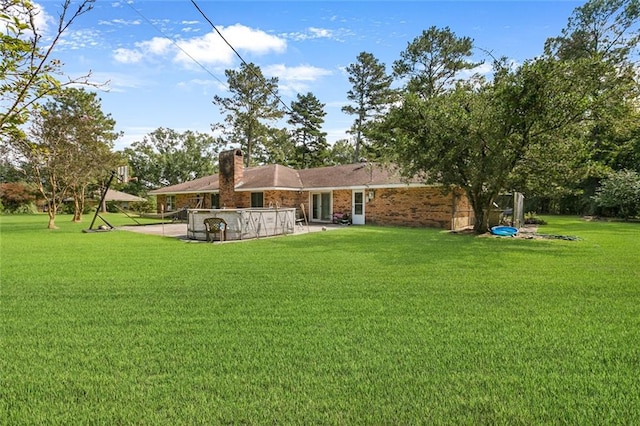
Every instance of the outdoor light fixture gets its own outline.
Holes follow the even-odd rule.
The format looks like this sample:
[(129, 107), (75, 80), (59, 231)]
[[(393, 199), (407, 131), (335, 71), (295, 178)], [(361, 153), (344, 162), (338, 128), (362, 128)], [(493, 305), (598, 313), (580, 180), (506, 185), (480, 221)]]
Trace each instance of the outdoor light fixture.
[(374, 198), (374, 191), (372, 190), (371, 189), (368, 193), (368, 199), (371, 200)]

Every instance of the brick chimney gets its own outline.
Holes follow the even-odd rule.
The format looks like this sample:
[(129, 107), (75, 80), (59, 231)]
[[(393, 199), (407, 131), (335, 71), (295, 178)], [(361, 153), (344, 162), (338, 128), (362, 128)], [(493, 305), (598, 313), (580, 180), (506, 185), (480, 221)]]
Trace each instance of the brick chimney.
[(236, 208), (235, 193), (235, 187), (243, 179), (243, 155), (239, 148), (219, 153), (219, 185), (220, 207), (232, 208)]

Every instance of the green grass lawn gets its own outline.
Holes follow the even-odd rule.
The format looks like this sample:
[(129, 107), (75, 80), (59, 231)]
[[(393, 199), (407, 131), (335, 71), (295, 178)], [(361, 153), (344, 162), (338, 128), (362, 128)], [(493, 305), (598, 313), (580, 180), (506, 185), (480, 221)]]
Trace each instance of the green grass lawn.
[[(62, 215), (56, 222), (60, 230), (46, 230), (46, 216), (1, 216), (1, 257), (0, 424), (469, 424), (640, 424), (640, 224), (585, 222), (577, 218), (549, 217), (540, 232), (581, 237), (578, 241), (490, 238), (448, 234), (439, 230), (352, 226), (333, 231), (224, 244), (190, 244), (174, 239), (122, 231), (82, 234), (92, 217), (77, 225)], [(109, 215), (110, 222), (121, 225), (129, 220)]]

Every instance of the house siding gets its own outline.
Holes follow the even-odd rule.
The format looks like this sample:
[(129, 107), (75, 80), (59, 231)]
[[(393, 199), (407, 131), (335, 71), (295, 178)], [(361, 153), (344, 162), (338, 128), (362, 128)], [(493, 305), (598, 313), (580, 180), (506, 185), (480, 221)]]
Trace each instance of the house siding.
[[(460, 229), (473, 225), (473, 212), (465, 193), (459, 189), (445, 193), (437, 187), (398, 185), (384, 188), (379, 182), (377, 187), (369, 186), (360, 188), (365, 191), (365, 224), (399, 226), (432, 227), (447, 229)], [(242, 188), (243, 170), (243, 159), (241, 150), (237, 149), (220, 153), (219, 161), (220, 169), (218, 180), (219, 184), (220, 208), (251, 208), (251, 192), (263, 192), (263, 207), (296, 208), (298, 218), (302, 218), (302, 205), (308, 220), (310, 212), (310, 195), (313, 189), (299, 190), (256, 189)], [(332, 213), (352, 213), (352, 189), (333, 189), (332, 194)], [(176, 209), (187, 208), (197, 208), (197, 193), (176, 194)], [(200, 193), (203, 202), (200, 208), (211, 208), (210, 193)], [(159, 212), (162, 205), (166, 205), (166, 194), (158, 194), (157, 199)], [(373, 190), (373, 198), (369, 199), (368, 195)], [(349, 171), (357, 172), (361, 167)], [(270, 186), (264, 182), (265, 187)]]
[(333, 213), (347, 213), (351, 214), (352, 206), (352, 190), (333, 190)]
[(449, 229), (456, 225), (452, 221), (452, 213), (458, 210), (457, 200), (460, 195), (454, 192), (444, 193), (439, 189), (431, 187), (421, 187), (423, 188), (374, 189), (374, 199), (367, 202), (365, 209), (366, 223), (382, 225), (413, 226), (422, 226)]
[[(473, 225), (473, 212), (467, 197), (460, 191), (443, 194), (440, 189), (431, 187), (416, 188), (374, 189), (374, 198), (368, 201), (365, 206), (366, 224), (394, 226), (433, 227), (447, 229), (461, 229)], [(302, 203), (308, 218), (310, 210), (309, 192), (267, 190), (264, 193), (264, 207), (293, 207), (297, 209), (298, 217), (302, 217), (301, 207)], [(352, 190), (333, 190), (333, 213), (351, 213), (352, 205)], [(196, 194), (176, 194), (176, 210), (184, 208), (196, 208)], [(251, 200), (250, 192), (235, 192), (234, 197), (234, 206), (222, 206), (228, 208), (249, 208)], [(203, 194), (204, 201), (202, 208), (211, 208), (209, 194)], [(166, 203), (166, 195), (157, 195), (158, 206)]]
[[(185, 194), (175, 194), (175, 207), (173, 211), (180, 210), (186, 208), (211, 208), (211, 203), (210, 194), (206, 193), (189, 193)], [(166, 205), (166, 199), (167, 195), (161, 194), (156, 195), (157, 203), (157, 211), (160, 212)], [(200, 205), (198, 205), (198, 200), (200, 200)]]

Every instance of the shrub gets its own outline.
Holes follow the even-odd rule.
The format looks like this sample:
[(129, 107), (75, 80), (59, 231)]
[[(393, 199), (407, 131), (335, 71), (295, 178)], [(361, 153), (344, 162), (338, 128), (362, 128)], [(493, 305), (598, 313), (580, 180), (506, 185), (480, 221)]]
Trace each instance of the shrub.
[(155, 207), (154, 203), (153, 205), (149, 200), (147, 200), (143, 202), (133, 202), (129, 204), (129, 208), (133, 211), (139, 213), (146, 213), (154, 211)]
[(33, 189), (25, 183), (21, 182), (8, 182), (6, 183), (0, 183), (0, 199), (3, 207), (1, 211), (8, 213), (20, 213), (24, 211), (24, 207), (26, 206), (29, 213), (31, 209), (28, 206), (34, 203), (36, 198)]
[(538, 217), (537, 217), (535, 212), (527, 212), (524, 217), (524, 223), (526, 224), (547, 225), (546, 221)]
[(636, 215), (640, 210), (640, 175), (633, 171), (627, 170), (623, 170), (612, 173), (602, 181), (600, 186), (596, 192), (594, 199), (599, 206), (608, 210), (609, 214), (627, 219)]

